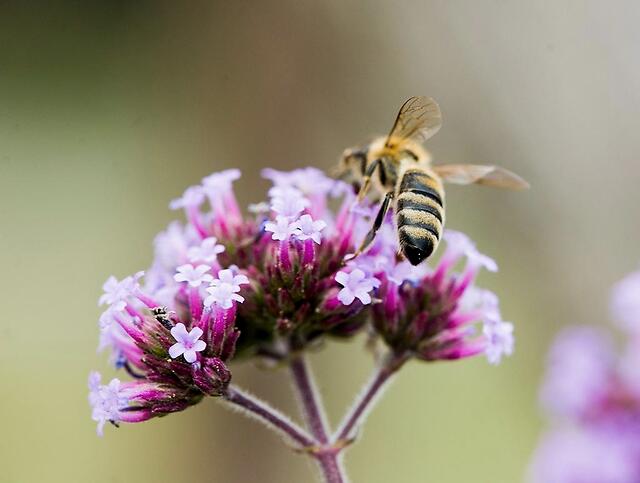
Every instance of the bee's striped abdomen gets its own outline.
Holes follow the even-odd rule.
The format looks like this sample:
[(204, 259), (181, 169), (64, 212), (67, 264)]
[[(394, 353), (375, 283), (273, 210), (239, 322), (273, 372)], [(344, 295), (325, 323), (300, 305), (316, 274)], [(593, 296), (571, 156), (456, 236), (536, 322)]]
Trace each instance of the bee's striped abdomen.
[(408, 169), (403, 175), (399, 185), (396, 203), (396, 214), (400, 245), (402, 251), (405, 256), (413, 265), (417, 265), (431, 255), (438, 245), (442, 235), (444, 220), (444, 191), (440, 179), (423, 169)]

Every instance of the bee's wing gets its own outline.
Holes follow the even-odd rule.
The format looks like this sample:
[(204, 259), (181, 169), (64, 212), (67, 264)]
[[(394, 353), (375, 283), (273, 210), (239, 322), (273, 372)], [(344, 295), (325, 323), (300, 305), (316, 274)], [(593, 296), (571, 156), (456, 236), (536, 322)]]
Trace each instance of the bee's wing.
[(450, 164), (446, 165), (434, 166), (432, 169), (446, 182), (465, 185), (473, 183), (512, 190), (521, 190), (529, 188), (529, 184), (522, 178), (516, 174), (498, 166), (461, 164)]
[(431, 98), (423, 96), (410, 97), (401, 107), (393, 126), (387, 138), (387, 145), (394, 138), (406, 139), (413, 138), (423, 141), (428, 139), (438, 132), (442, 124), (442, 117), (440, 109), (437, 103)]

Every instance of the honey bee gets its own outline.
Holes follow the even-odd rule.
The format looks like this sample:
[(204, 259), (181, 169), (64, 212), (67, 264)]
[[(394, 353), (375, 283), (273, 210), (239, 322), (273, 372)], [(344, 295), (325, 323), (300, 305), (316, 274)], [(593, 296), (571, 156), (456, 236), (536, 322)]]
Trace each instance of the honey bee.
[(436, 249), (442, 236), (445, 219), (445, 196), (443, 182), (466, 185), (472, 183), (508, 189), (519, 190), (529, 188), (528, 183), (517, 175), (503, 168), (487, 165), (453, 164), (432, 166), (430, 155), (421, 144), (437, 133), (443, 123), (439, 106), (433, 99), (422, 96), (409, 98), (401, 107), (389, 134), (375, 139), (367, 145), (345, 150), (338, 169), (341, 178), (354, 184), (358, 190), (357, 202), (361, 202), (368, 193), (376, 200), (383, 199), (372, 227), (352, 259), (366, 250), (373, 241), (385, 218), (387, 212), (392, 205), (395, 214), (401, 254), (413, 265), (417, 265), (430, 256)]

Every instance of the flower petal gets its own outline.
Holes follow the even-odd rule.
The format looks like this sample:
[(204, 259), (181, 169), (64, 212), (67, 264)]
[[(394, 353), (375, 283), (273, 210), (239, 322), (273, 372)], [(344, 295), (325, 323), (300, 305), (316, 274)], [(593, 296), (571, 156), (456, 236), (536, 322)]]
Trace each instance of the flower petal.
[(174, 359), (178, 357), (182, 354), (184, 353), (185, 349), (183, 344), (179, 342), (170, 347), (168, 352), (171, 358)]

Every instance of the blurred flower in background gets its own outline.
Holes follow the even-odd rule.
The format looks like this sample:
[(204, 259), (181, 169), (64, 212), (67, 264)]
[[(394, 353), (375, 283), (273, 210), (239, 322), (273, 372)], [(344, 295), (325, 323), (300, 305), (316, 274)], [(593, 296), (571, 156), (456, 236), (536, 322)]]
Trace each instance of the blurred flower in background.
[(531, 480), (536, 483), (638, 483), (640, 476), (640, 270), (628, 276), (614, 286), (611, 298), (612, 313), (617, 323), (626, 330), (624, 346), (618, 349), (609, 331), (594, 327), (580, 326), (566, 328), (558, 336), (549, 353), (547, 372), (541, 391), (541, 401), (552, 426), (542, 438), (531, 465)]

